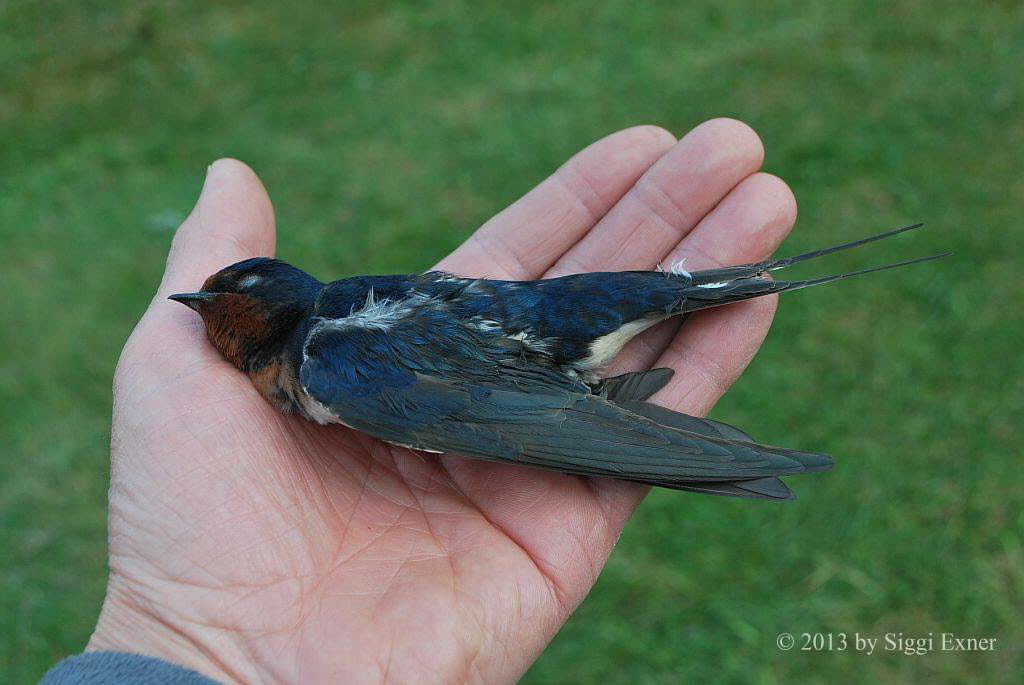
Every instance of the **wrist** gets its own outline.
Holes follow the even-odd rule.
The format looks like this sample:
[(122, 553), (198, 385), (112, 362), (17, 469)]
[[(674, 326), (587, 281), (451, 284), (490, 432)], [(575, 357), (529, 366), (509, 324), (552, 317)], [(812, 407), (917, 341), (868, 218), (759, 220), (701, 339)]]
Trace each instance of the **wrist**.
[(84, 651), (110, 651), (139, 654), (156, 658), (191, 669), (218, 682), (227, 684), (254, 681), (255, 669), (239, 642), (235, 633), (227, 629), (190, 621), (181, 616), (181, 607), (164, 608), (140, 598), (112, 577), (97, 624)]

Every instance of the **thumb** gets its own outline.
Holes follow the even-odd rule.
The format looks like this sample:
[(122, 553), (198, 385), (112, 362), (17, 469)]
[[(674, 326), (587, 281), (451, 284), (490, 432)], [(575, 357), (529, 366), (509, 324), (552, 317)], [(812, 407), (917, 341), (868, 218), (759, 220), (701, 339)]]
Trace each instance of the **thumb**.
[(273, 256), (275, 244), (275, 226), (273, 208), (265, 189), (255, 173), (245, 163), (232, 159), (220, 159), (210, 165), (199, 199), (188, 217), (175, 233), (157, 298), (161, 299), (172, 293), (198, 290), (209, 275), (232, 263), (255, 256)]

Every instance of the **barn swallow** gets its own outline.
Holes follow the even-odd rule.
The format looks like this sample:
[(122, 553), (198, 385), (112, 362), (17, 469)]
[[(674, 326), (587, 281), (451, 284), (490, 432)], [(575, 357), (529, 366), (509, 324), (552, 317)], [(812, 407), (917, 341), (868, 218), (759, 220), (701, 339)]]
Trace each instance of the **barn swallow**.
[(673, 370), (662, 368), (601, 379), (600, 373), (629, 339), (662, 320), (746, 299), (828, 283), (851, 276), (918, 263), (947, 255), (937, 255), (808, 280), (773, 280), (768, 274), (784, 267), (917, 228), (920, 224), (797, 256), (689, 273), (680, 262), (667, 271), (585, 273), (531, 282), (467, 278), (436, 271), (410, 275), (362, 276), (325, 283), (276, 258), (251, 258), (229, 266), (207, 278), (200, 292), (171, 295), (201, 315), (211, 344), (251, 380), (259, 393), (277, 408), (323, 424), (341, 424), (398, 446), (431, 452), (444, 452), (589, 476), (607, 476), (666, 488), (751, 498), (790, 499), (794, 495), (778, 477), (829, 469), (834, 463), (828, 455), (758, 444), (747, 433), (726, 424), (669, 410), (646, 401), (669, 381)]

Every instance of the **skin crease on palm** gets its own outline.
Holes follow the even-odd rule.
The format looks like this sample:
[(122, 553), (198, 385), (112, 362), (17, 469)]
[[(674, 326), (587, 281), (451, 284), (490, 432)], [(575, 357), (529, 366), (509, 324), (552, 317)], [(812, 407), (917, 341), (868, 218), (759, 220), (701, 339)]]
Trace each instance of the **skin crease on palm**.
[[(211, 165), (197, 206), (175, 235), (160, 289), (124, 348), (114, 379), (109, 528), (110, 575), (106, 600), (88, 648), (143, 653), (190, 667), (224, 682), (510, 682), (530, 666), (594, 583), (627, 519), (647, 489), (620, 481), (579, 477), (398, 448), (337, 425), (325, 427), (279, 413), (207, 342), (199, 317), (166, 298), (169, 293), (195, 290), (209, 274), (242, 258), (275, 254), (273, 206), (251, 169), (231, 159)], [(759, 171), (764, 152), (756, 133), (739, 121), (719, 119), (703, 123), (679, 140), (658, 127), (640, 126), (611, 134), (581, 151), (529, 193), (486, 223), (437, 267), (466, 276), (527, 279), (601, 270), (647, 269), (685, 257), (688, 270), (759, 260), (771, 254), (793, 226), (797, 206), (786, 184)], [(659, 365), (676, 368), (675, 378), (653, 401), (680, 411), (703, 416), (746, 366), (766, 334), (777, 303), (771, 296), (698, 313), (681, 329), (668, 322), (629, 343), (607, 375)], [(696, 496), (678, 492), (680, 508)]]

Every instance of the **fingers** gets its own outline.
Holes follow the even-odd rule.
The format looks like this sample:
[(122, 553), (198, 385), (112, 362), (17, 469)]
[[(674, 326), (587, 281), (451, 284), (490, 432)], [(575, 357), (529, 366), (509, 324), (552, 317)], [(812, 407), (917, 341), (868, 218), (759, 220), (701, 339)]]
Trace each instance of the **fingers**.
[(552, 277), (587, 271), (641, 269), (651, 268), (739, 183), (758, 169), (763, 159), (763, 147), (759, 138), (745, 123), (729, 119), (715, 119), (704, 123), (692, 130), (643, 175), (619, 203), (576, 245), (566, 252), (545, 276)]
[[(757, 261), (770, 256), (789, 233), (796, 219), (797, 208), (795, 198), (785, 182), (771, 174), (757, 173), (748, 177), (733, 189), (689, 234), (663, 257), (665, 265), (684, 258), (685, 267), (691, 271)], [(680, 327), (675, 319), (631, 341), (618, 357), (609, 374), (665, 363), (675, 366), (670, 355), (662, 355)], [(765, 306), (764, 302), (775, 298), (733, 304), (714, 313), (752, 311)], [(713, 315), (709, 312), (695, 314), (682, 328), (682, 336), (689, 336), (691, 330), (703, 328), (702, 319)], [(680, 369), (673, 381), (678, 384), (687, 381), (686, 369)]]
[(693, 271), (758, 261), (771, 255), (790, 232), (796, 220), (797, 208), (795, 197), (786, 183), (774, 175), (762, 172), (751, 175), (742, 182), (682, 241), (663, 260), (668, 264), (684, 257), (686, 269)]
[(633, 185), (675, 142), (674, 137), (663, 129), (653, 126), (639, 126), (614, 133), (594, 143), (573, 157), (542, 183), (481, 227), (459, 248), (440, 263), (437, 268), (466, 276), (517, 279), (537, 278), (597, 223)]
[(273, 256), (275, 243), (274, 213), (269, 197), (256, 175), (247, 165), (232, 159), (220, 159), (210, 166), (199, 198), (191, 213), (174, 235), (164, 275), (157, 297), (163, 298), (172, 293), (198, 290), (207, 277), (226, 265), (254, 256)]

